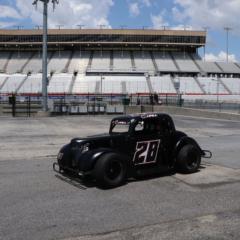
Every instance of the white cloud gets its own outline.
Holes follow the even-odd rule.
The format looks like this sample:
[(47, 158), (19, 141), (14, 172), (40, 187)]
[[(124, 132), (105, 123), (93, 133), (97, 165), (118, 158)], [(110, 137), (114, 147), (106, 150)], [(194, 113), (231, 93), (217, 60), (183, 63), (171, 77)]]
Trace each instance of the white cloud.
[(158, 15), (151, 15), (151, 19), (153, 26), (153, 28), (157, 29), (165, 27), (169, 27), (169, 23), (166, 21), (164, 19), (165, 12), (164, 11), (162, 12)]
[(139, 4), (136, 2), (132, 3), (129, 4), (129, 9), (130, 15), (135, 17), (139, 15), (140, 13)]
[(229, 26), (233, 28), (240, 33), (239, 28), (239, 22), (240, 0), (200, 0), (202, 1), (196, 0), (174, 0), (175, 5), (172, 9), (172, 14), (174, 19), (179, 22), (187, 22), (187, 24), (191, 25), (195, 28), (201, 28), (205, 26), (208, 26), (214, 29), (223, 29), (224, 26)]
[(20, 19), (23, 17), (13, 8), (8, 6), (2, 5), (0, 5), (0, 11), (1, 13), (0, 18), (9, 18)]
[(127, 0), (129, 11), (130, 15), (134, 17), (136, 17), (140, 15), (142, 10), (147, 7), (148, 7), (148, 8), (152, 6), (152, 3), (156, 0)]
[(142, 0), (142, 2), (145, 6), (150, 7), (152, 4), (152, 0)]
[(166, 29), (177, 30), (192, 30), (193, 28), (192, 26), (186, 25), (181, 24), (177, 25), (170, 26), (169, 21), (168, 23), (165, 19), (166, 11), (164, 10), (158, 15), (151, 15), (151, 19), (153, 27), (153, 28), (158, 29), (163, 29), (165, 27)]
[[(52, 12), (52, 8), (49, 7), (49, 27), (54, 28), (59, 24), (64, 25), (64, 27), (74, 28), (78, 25), (84, 25), (87, 27), (98, 27), (98, 25), (103, 25), (110, 26), (108, 19), (108, 16), (110, 9), (113, 5), (113, 0), (101, 0), (103, 1), (95, 0), (61, 0), (59, 4), (56, 8), (54, 12)], [(30, 18), (34, 24), (42, 24), (42, 4), (39, 0), (38, 8), (36, 11), (29, 0), (16, 0), (16, 6), (18, 9), (20, 14), (25, 18)]]
[(179, 25), (168, 27), (172, 30), (193, 30), (193, 27), (188, 25), (183, 25), (181, 24)]
[[(226, 52), (222, 51), (220, 53), (216, 55), (212, 53), (210, 53), (206, 54), (206, 61), (221, 62), (225, 62), (226, 60), (227, 55)], [(236, 57), (234, 54), (229, 54), (228, 57), (229, 62), (237, 62)]]

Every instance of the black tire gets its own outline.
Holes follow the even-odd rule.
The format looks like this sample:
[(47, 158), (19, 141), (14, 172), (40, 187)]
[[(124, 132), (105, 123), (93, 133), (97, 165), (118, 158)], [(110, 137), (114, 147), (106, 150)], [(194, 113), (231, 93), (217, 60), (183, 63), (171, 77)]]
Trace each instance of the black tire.
[(200, 151), (196, 146), (191, 144), (187, 144), (181, 148), (177, 156), (177, 160), (176, 162), (177, 166), (177, 170), (182, 173), (190, 174), (191, 173), (197, 172), (200, 166), (201, 162), (201, 155)]
[(127, 169), (126, 163), (123, 158), (119, 154), (113, 153), (107, 153), (100, 157), (97, 161), (95, 165), (93, 174), (97, 184), (100, 187), (107, 188), (111, 188), (116, 187), (121, 185), (126, 181)]

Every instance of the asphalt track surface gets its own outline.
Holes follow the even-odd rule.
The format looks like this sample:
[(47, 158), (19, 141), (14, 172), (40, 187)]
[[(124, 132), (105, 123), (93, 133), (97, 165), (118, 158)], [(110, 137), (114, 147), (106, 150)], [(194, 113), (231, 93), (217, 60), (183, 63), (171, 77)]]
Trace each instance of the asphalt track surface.
[(56, 239), (73, 240), (138, 239), (240, 239), (240, 146), (240, 122), (188, 117), (184, 116), (173, 116), (177, 129), (184, 130), (191, 136), (197, 139), (203, 149), (210, 149), (213, 153), (213, 158), (203, 162), (199, 173), (188, 175), (175, 174), (150, 178), (139, 181), (130, 180), (126, 185), (115, 189), (107, 190), (98, 189), (92, 184), (83, 187), (78, 181), (67, 182), (57, 176), (52, 170), (52, 164), (60, 147), (74, 137), (79, 136), (85, 136), (108, 131), (108, 127), (111, 116), (103, 116), (93, 117), (80, 116), (76, 117), (64, 117), (32, 119), (0, 117), (0, 240), (21, 239), (28, 240)]

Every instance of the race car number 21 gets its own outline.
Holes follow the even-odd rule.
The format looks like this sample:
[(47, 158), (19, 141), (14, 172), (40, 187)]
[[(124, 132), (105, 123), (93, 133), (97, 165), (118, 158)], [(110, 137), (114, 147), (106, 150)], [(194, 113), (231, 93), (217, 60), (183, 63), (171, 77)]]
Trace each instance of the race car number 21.
[(135, 152), (133, 161), (135, 165), (145, 164), (152, 163), (156, 162), (157, 158), (157, 155), (160, 142), (160, 139), (156, 139), (158, 140), (145, 141), (141, 142), (137, 142), (136, 147), (136, 152)]

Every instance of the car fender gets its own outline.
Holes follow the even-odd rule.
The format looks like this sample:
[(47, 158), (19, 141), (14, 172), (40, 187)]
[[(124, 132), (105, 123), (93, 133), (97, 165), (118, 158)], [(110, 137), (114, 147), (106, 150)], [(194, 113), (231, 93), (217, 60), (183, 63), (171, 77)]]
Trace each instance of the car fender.
[(67, 144), (63, 146), (60, 150), (58, 154), (57, 159), (59, 165), (68, 165), (68, 162), (71, 156), (71, 145), (69, 144)]
[(116, 152), (112, 149), (108, 148), (98, 148), (96, 149), (90, 150), (87, 152), (79, 156), (79, 169), (84, 172), (88, 172), (92, 170), (93, 170), (94, 167), (98, 159), (103, 155), (107, 153), (111, 153)]
[(184, 136), (180, 138), (177, 142), (175, 146), (173, 151), (173, 155), (174, 159), (176, 158), (178, 153), (182, 147), (188, 144), (191, 144), (196, 146), (199, 150), (202, 156), (203, 154), (203, 152), (201, 148), (197, 142), (193, 138), (186, 136)]

